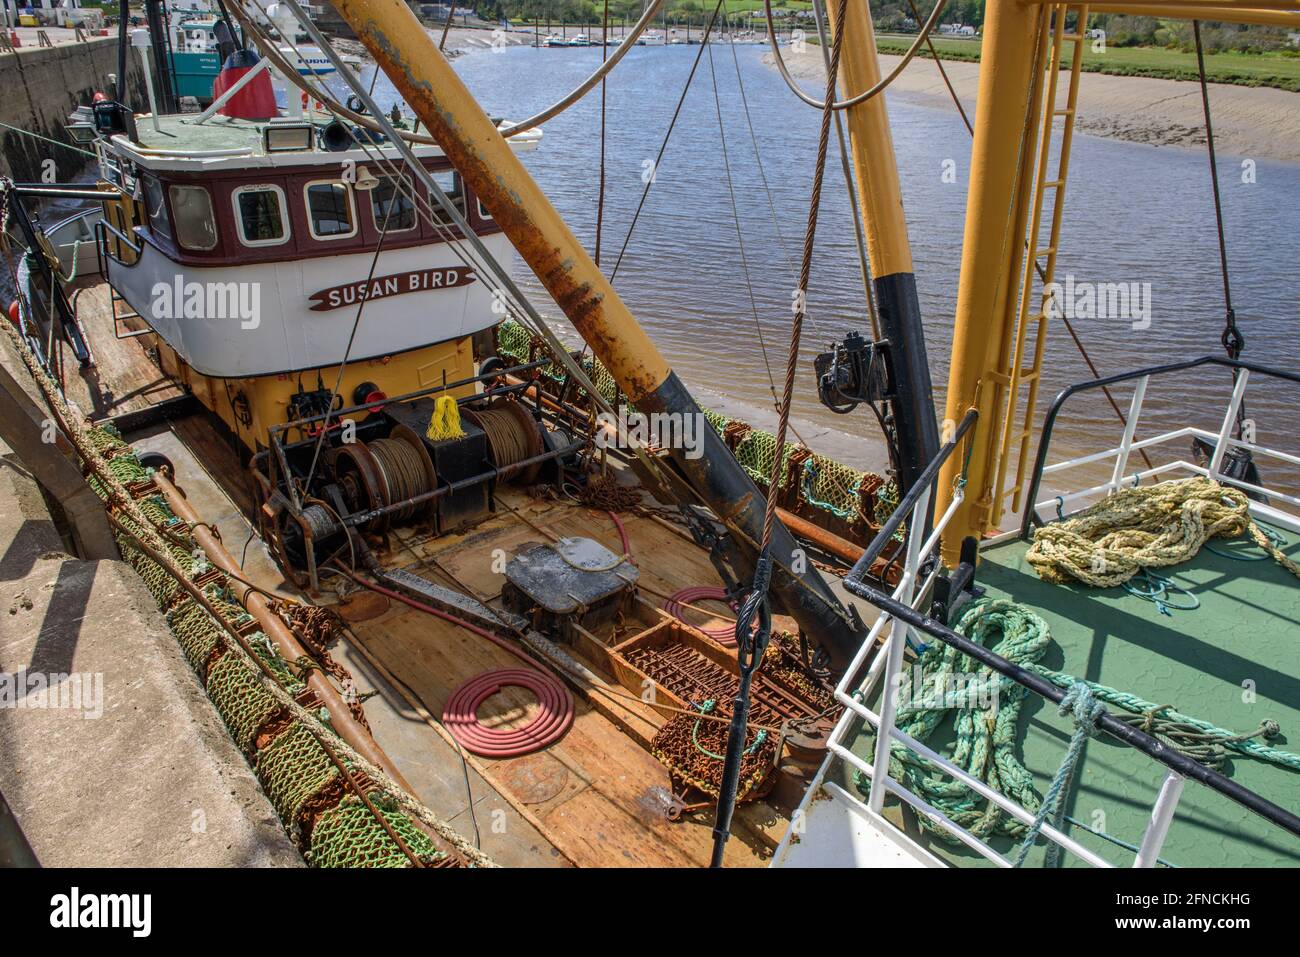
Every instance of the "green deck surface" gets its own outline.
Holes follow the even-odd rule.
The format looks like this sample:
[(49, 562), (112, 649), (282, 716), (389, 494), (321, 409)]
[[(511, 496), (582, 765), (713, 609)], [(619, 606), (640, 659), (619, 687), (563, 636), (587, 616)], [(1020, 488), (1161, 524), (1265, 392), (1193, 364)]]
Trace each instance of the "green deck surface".
[(147, 148), (171, 150), (207, 150), (248, 148), (262, 155), (262, 130), (267, 124), (261, 121), (253, 121), (216, 114), (201, 125), (195, 123), (199, 114), (173, 114), (158, 117), (161, 131), (155, 130), (151, 119), (137, 119), (137, 133), (141, 144)]
[[(1300, 754), (1300, 582), (1271, 560), (1237, 561), (1203, 550), (1191, 561), (1162, 571), (1200, 598), (1201, 608), (1163, 616), (1154, 605), (1119, 589), (1052, 585), (1042, 581), (1024, 559), (1028, 544), (1014, 541), (986, 550), (977, 578), (989, 596), (1007, 598), (1032, 608), (1048, 622), (1054, 642), (1041, 664), (1134, 694), (1239, 733), (1254, 731), (1265, 717), (1278, 721), (1282, 732), (1271, 744)], [(1161, 857), (1174, 866), (1300, 866), (1300, 840), (1202, 785), (1188, 781)], [(1089, 742), (1067, 802), (1068, 815), (1133, 845), (1141, 841), (1165, 768), (1103, 733)], [(1031, 695), (1021, 715), (1023, 759), (1042, 795), (1063, 758), (1071, 727), (1046, 700)], [(1228, 777), (1292, 812), (1300, 811), (1300, 773), (1232, 752), (1223, 770)], [(1066, 833), (1117, 866), (1131, 866), (1134, 854), (1071, 824)], [(935, 854), (959, 866), (990, 865), (975, 852), (921, 835), (918, 839)], [(887, 802), (886, 814), (916, 836), (915, 822)], [(1216, 541), (1214, 546), (1244, 555), (1263, 554), (1251, 545)], [(947, 754), (951, 742), (949, 721), (929, 742)], [(870, 760), (872, 735), (863, 735), (852, 749)], [(1015, 851), (1013, 840), (998, 837), (990, 843), (1005, 854)], [(1300, 543), (1290, 534), (1287, 554), (1300, 557)], [(1042, 863), (1042, 841), (1026, 863)], [(1087, 866), (1069, 853), (1062, 858), (1067, 866)]]

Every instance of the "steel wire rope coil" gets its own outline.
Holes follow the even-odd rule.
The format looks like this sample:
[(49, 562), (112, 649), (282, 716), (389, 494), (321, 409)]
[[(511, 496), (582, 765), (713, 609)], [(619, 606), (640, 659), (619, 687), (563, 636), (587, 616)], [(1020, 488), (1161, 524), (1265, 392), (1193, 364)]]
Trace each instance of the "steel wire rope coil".
[[(406, 425), (397, 424), (387, 438), (374, 440), (368, 443), (356, 442), (340, 446), (333, 457), (334, 469), (346, 496), (351, 498), (353, 507), (359, 510), (387, 507), (436, 489), (437, 481), (434, 466), (422, 439)], [(372, 520), (367, 526), (373, 531), (383, 531), (395, 522), (405, 522), (420, 518), (423, 513), (434, 508), (433, 502), (410, 505)]]
[[(504, 758), (525, 755), (549, 746), (563, 736), (574, 720), (574, 702), (568, 691), (557, 679), (546, 673), (529, 669), (501, 669), (481, 673), (455, 688), (445, 707), (442, 718), (445, 727), (465, 749), (480, 756)], [(525, 725), (512, 729), (487, 728), (476, 715), (482, 704), (505, 687), (521, 687), (536, 695), (540, 709), (537, 715)]]
[[(522, 461), (543, 454), (544, 446), (539, 427), (528, 411), (516, 401), (503, 400), (485, 410), (477, 411), (466, 409), (461, 413), (466, 419), (483, 430), (487, 438), (493, 464), (496, 469), (503, 470)], [(534, 463), (513, 477), (519, 484), (528, 485), (534, 481), (541, 467), (541, 463)]]

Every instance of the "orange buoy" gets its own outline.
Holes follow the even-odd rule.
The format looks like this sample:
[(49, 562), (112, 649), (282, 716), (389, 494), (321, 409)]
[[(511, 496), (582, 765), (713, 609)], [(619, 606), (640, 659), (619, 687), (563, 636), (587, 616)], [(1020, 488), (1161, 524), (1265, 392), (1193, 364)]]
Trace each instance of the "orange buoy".
[(8, 311), (8, 315), (10, 320), (16, 327), (21, 328), (20, 313), (20, 308), (18, 300), (13, 300), (9, 306)]

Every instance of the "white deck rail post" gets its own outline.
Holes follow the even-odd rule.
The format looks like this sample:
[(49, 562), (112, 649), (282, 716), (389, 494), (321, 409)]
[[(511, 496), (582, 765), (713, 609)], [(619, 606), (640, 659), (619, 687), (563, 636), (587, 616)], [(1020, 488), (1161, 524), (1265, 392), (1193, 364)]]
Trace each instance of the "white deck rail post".
[[(894, 721), (897, 705), (897, 675), (902, 673), (903, 655), (910, 626), (894, 618), (887, 647), (887, 662), (885, 667), (872, 777), (869, 795), (869, 807), (873, 812), (880, 813), (886, 796), (890, 750), (894, 733)], [(899, 600), (911, 604), (921, 556), (921, 550), (926, 532), (925, 523), (917, 524), (916, 517), (928, 515), (932, 489), (928, 487), (917, 500), (908, 521), (907, 551), (903, 574), (904, 580), (911, 583)]]
[(1174, 817), (1185, 783), (1185, 779), (1170, 769), (1164, 778), (1139, 850), (1132, 866), (1136, 868), (1154, 868)]
[(1221, 466), (1243, 398), (1250, 371), (1246, 369), (1238, 369), (1233, 391), (1208, 469), (1211, 478), (1218, 480)]
[(1119, 491), (1125, 474), (1130, 453), (1150, 376), (1143, 376), (1138, 380), (1131, 401), (1123, 435), (1117, 456), (1111, 483), (1113, 491)]

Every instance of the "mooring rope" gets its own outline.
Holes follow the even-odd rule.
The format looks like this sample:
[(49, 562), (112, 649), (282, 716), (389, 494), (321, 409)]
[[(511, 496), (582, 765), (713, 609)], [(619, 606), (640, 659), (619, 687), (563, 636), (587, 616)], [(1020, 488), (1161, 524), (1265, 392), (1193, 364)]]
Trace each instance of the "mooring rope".
[[(1064, 824), (1065, 810), (1063, 798), (1068, 791), (1088, 739), (1097, 733), (1097, 721), (1105, 712), (1103, 705), (1097, 701), (1091, 688), (1084, 682), (1076, 681), (1067, 691), (1058, 706), (1058, 714), (1072, 716), (1074, 728), (1066, 754), (1053, 779), (1032, 824), (1027, 831), (1013, 863), (1016, 868), (1021, 867), (1038, 838), (1049, 815), (1052, 819), (1052, 826), (1059, 831)], [(1048, 845), (1044, 866), (1056, 867), (1062, 846), (1052, 840)]]
[(1172, 566), (1192, 558), (1211, 537), (1233, 538), (1247, 532), (1258, 545), (1288, 571), (1300, 578), (1300, 569), (1251, 518), (1246, 494), (1202, 476), (1147, 487), (1121, 489), (1075, 516), (1037, 528), (1026, 558), (1043, 580), (1057, 584), (1073, 580), (1099, 588), (1124, 584), (1144, 569)]
[[(959, 617), (955, 630), (1016, 665), (1036, 673), (1069, 692), (1065, 711), (1088, 727), (1077, 730), (1047, 797), (1040, 799), (1019, 753), (1020, 710), (1030, 691), (942, 642), (932, 643), (917, 659), (899, 687), (896, 729), (924, 743), (949, 719), (956, 737), (948, 761), (1034, 814), (1037, 833), (1049, 818), (1059, 832), (1065, 820), (1062, 804), (1052, 796), (1066, 794), (1084, 743), (1098, 708), (1106, 704), (1122, 711), (1116, 718), (1160, 739), (1192, 759), (1217, 769), (1230, 751), (1300, 772), (1300, 756), (1262, 743), (1281, 732), (1276, 720), (1266, 719), (1250, 734), (1238, 734), (1126, 692), (1047, 668), (1039, 663), (1053, 641), (1046, 621), (1026, 607), (1005, 599), (981, 598), (970, 604)], [(980, 840), (999, 834), (1027, 840), (1026, 826), (900, 742), (892, 743), (888, 774)], [(958, 840), (944, 825), (918, 814), (917, 825), (948, 843)], [(855, 772), (855, 785), (866, 794), (871, 781)]]

